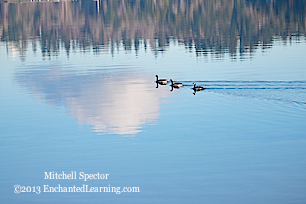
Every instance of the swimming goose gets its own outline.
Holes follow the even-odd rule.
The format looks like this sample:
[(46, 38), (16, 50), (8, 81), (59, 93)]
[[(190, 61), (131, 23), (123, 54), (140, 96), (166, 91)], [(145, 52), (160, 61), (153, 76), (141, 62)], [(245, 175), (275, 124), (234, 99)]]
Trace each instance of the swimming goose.
[(175, 88), (179, 88), (183, 86), (183, 84), (181, 83), (173, 83), (173, 81), (174, 80), (170, 79), (171, 83), (171, 86)]
[(158, 75), (156, 75), (156, 81), (157, 83), (162, 85), (166, 85), (168, 81), (166, 80), (168, 79), (158, 79)]
[(196, 86), (196, 83), (192, 83), (194, 84), (193, 90), (196, 91), (202, 91), (206, 88), (200, 86)]

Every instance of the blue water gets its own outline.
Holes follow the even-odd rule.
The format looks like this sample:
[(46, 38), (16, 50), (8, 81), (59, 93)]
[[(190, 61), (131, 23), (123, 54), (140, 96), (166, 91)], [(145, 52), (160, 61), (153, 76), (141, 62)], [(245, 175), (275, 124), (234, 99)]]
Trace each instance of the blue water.
[[(190, 52), (180, 45), (171, 44), (168, 51), (156, 57), (152, 52), (141, 47), (136, 56), (135, 51), (127, 52), (121, 47), (115, 54), (107, 52), (97, 55), (77, 51), (67, 57), (63, 49), (57, 56), (47, 59), (39, 54), (33, 55), (31, 47), (27, 50), (25, 59), (8, 51), (3, 42), (0, 46), (1, 67), (0, 82), (0, 124), (1, 128), (0, 147), (1, 172), (0, 177), (0, 203), (190, 203), (305, 203), (306, 177), (306, 76), (305, 41), (286, 45), (276, 41), (267, 53), (259, 49), (248, 59), (233, 59), (227, 54), (221, 60), (211, 56), (205, 57), (197, 57), (195, 52)], [(24, 186), (76, 186), (139, 187), (140, 192), (117, 194), (113, 192), (103, 193), (13, 193), (17, 184)], [(73, 171), (91, 174), (101, 173), (109, 174), (109, 180), (46, 180), (44, 172), (62, 172), (69, 173)], [(171, 91), (170, 84), (156, 86), (155, 79), (156, 73), (162, 78), (172, 79), (185, 85), (181, 88)], [(193, 94), (193, 82), (207, 89)]]

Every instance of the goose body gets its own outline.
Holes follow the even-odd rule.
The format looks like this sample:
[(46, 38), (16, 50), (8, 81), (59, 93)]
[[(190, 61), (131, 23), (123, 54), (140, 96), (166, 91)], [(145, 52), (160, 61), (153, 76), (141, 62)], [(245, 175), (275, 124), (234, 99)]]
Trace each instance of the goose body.
[(171, 86), (175, 88), (179, 88), (184, 86), (183, 85), (182, 83), (173, 83), (173, 81), (174, 80), (170, 79), (171, 83)]
[(160, 79), (159, 80), (158, 75), (156, 75), (156, 81), (157, 83), (162, 85), (166, 85), (168, 81), (166, 80), (168, 79)]

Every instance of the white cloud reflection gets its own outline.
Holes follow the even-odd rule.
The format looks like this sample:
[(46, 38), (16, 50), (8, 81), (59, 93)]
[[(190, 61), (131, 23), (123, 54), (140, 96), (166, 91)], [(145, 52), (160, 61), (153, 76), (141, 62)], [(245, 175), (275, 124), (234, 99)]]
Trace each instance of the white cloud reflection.
[(159, 109), (162, 97), (166, 97), (170, 91), (168, 86), (156, 89), (154, 81), (155, 75), (149, 75), (136, 73), (123, 70), (123, 71), (118, 70), (113, 72), (107, 72), (103, 71), (89, 74), (84, 74), (80, 75), (57, 69), (36, 70), (21, 72), (16, 77), (20, 84), (32, 93), (35, 97), (56, 105), (64, 104), (71, 114), (73, 118), (77, 118), (79, 125), (91, 125), (96, 133), (102, 133), (126, 135), (134, 135), (142, 131), (143, 125), (154, 121), (160, 117)]

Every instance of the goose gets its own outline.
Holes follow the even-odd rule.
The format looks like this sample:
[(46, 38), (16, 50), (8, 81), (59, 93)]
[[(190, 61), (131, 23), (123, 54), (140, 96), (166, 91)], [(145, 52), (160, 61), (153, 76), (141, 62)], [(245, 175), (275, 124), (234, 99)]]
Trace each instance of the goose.
[(183, 85), (182, 83), (173, 83), (173, 81), (174, 80), (170, 79), (171, 83), (171, 86), (175, 88), (179, 88), (184, 86)]
[(158, 75), (156, 75), (156, 81), (157, 83), (162, 85), (166, 85), (168, 81), (166, 80), (168, 79), (158, 79)]
[(194, 84), (193, 90), (196, 91), (202, 91), (206, 88), (200, 86), (196, 86), (196, 83), (192, 83)]

